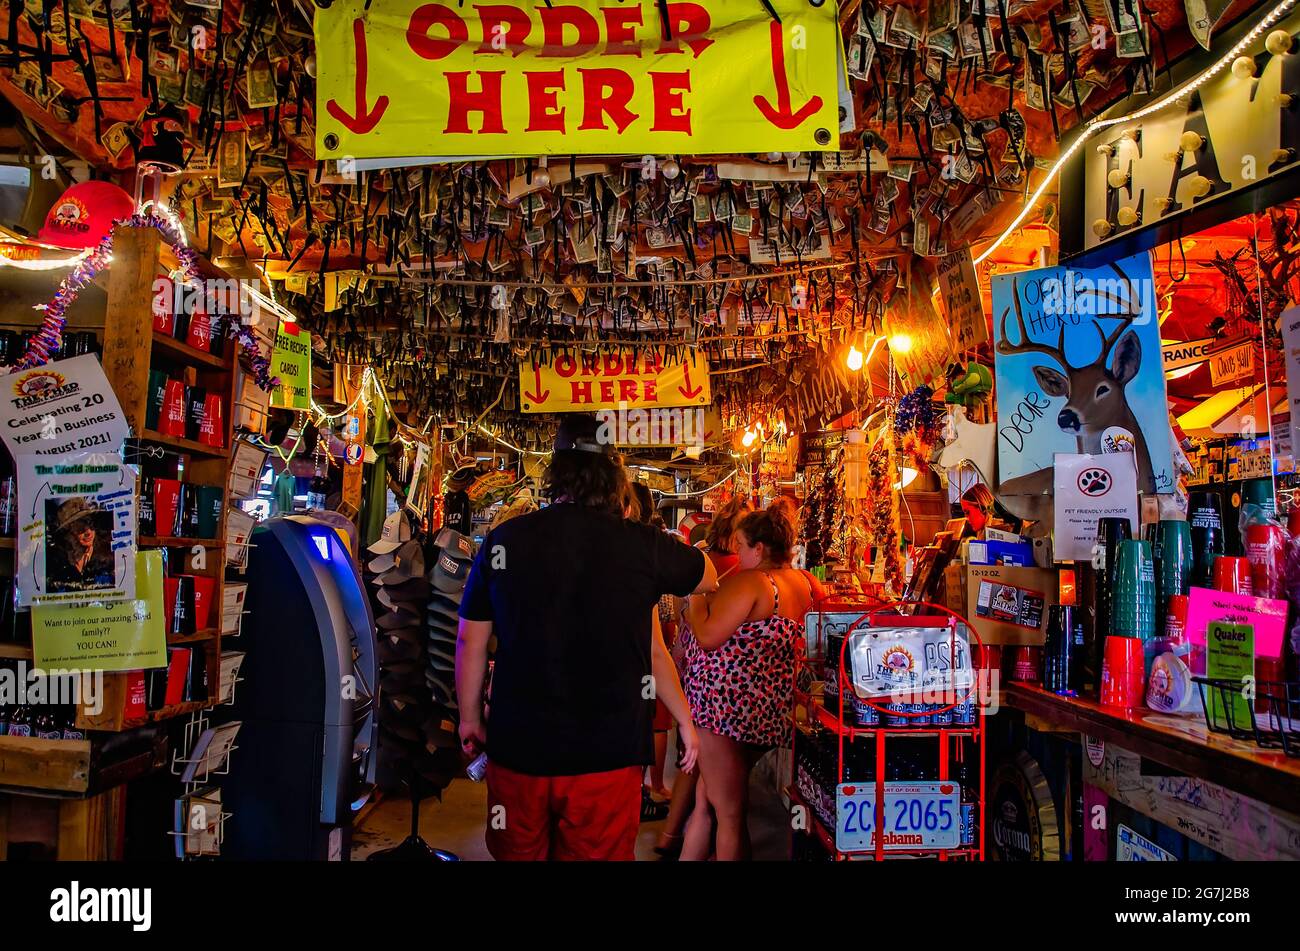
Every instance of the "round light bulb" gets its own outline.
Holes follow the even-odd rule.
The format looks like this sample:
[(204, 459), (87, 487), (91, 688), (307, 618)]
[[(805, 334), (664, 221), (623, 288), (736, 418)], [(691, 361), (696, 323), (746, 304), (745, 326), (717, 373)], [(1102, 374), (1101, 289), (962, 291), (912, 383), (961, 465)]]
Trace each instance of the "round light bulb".
[(1213, 182), (1208, 177), (1200, 175), (1195, 175), (1189, 181), (1189, 191), (1193, 197), (1199, 198), (1209, 194), (1213, 187)]
[(1278, 148), (1272, 154), (1272, 158), (1271, 165), (1285, 164), (1289, 164), (1295, 161), (1295, 150), (1288, 148)]
[(1137, 211), (1131, 207), (1127, 206), (1120, 208), (1117, 214), (1117, 219), (1119, 224), (1126, 227), (1132, 225), (1137, 222), (1139, 216)]
[(1128, 184), (1129, 178), (1128, 174), (1124, 171), (1120, 169), (1112, 169), (1107, 176), (1108, 185), (1112, 188), (1117, 189), (1121, 188)]
[(313, 52), (307, 55), (304, 61), (304, 69), (308, 76), (315, 79), (317, 75), (317, 67), (316, 54)]
[(1246, 80), (1255, 76), (1256, 72), (1256, 68), (1254, 58), (1247, 56), (1239, 56), (1233, 63), (1231, 67), (1231, 71), (1236, 78), (1240, 80)]
[(783, 153), (778, 151), (772, 151), (767, 153), (767, 157), (770, 162), (779, 162), (783, 160)]
[(1279, 29), (1271, 32), (1266, 39), (1265, 45), (1268, 52), (1276, 56), (1286, 55), (1291, 52), (1293, 41), (1291, 35), (1285, 30)]
[(1179, 141), (1180, 149), (1185, 152), (1194, 152), (1200, 150), (1204, 145), (1204, 137), (1193, 131), (1187, 131), (1182, 134)]
[(1106, 237), (1112, 230), (1112, 225), (1106, 218), (1097, 218), (1094, 222), (1092, 227), (1094, 234), (1100, 237)]
[(1109, 156), (1114, 154), (1116, 148), (1112, 145), (1106, 144), (1101, 144), (1096, 147), (1097, 154)]
[(751, 429), (747, 429), (741, 440), (743, 446), (747, 448), (753, 445), (757, 437), (755, 432)]
[(549, 172), (545, 167), (541, 167), (534, 170), (532, 176), (532, 184), (541, 188), (548, 188), (551, 184), (551, 177)]
[(913, 339), (907, 334), (900, 333), (890, 337), (888, 342), (891, 350), (898, 354), (905, 354), (910, 353), (913, 347)]
[(675, 159), (669, 158), (662, 163), (661, 170), (665, 179), (670, 180), (674, 180), (680, 175), (681, 171), (680, 165)]
[(855, 345), (851, 345), (850, 350), (847, 356), (847, 366), (850, 371), (857, 372), (863, 368), (864, 364), (864, 357), (862, 353)]
[(1281, 93), (1276, 98), (1276, 102), (1279, 107), (1285, 109), (1291, 108), (1295, 102), (1295, 96), (1288, 93)]

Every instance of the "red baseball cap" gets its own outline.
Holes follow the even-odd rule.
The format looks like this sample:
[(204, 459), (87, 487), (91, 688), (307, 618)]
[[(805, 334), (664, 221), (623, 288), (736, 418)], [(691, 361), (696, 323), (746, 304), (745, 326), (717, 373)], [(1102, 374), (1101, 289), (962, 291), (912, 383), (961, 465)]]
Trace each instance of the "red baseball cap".
[(37, 237), (40, 243), (68, 250), (83, 250), (96, 247), (111, 230), (115, 220), (131, 217), (135, 210), (135, 202), (129, 194), (117, 185), (103, 181), (87, 181), (70, 186), (52, 206)]

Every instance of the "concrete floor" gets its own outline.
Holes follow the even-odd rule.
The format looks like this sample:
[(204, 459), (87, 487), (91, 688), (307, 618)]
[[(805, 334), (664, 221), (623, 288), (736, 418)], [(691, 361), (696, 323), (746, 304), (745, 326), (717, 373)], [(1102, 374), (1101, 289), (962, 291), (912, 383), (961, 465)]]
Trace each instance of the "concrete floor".
[[(454, 853), (466, 861), (492, 861), (484, 843), (486, 816), (486, 785), (463, 778), (454, 781), (444, 793), (442, 800), (428, 799), (421, 803), (419, 832), (428, 845)], [(759, 763), (750, 779), (750, 832), (755, 860), (780, 861), (789, 858), (789, 813), (779, 794), (776, 754), (771, 754)], [(395, 846), (409, 834), (410, 816), (409, 800), (399, 797), (389, 797), (368, 813), (353, 834), (352, 861), (361, 861), (371, 852)], [(641, 824), (635, 854), (639, 861), (659, 860), (652, 849), (663, 826), (663, 821)], [(788, 759), (780, 774), (788, 779)], [(671, 785), (673, 771), (670, 766), (668, 781)], [(674, 758), (670, 749), (668, 762), (672, 764)]]

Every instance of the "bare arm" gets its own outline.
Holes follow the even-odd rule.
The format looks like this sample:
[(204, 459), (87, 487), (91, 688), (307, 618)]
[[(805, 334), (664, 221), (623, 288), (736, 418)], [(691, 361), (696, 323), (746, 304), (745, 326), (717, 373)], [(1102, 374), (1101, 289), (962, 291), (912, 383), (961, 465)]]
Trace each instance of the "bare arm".
[(483, 688), (488, 662), (488, 644), (492, 635), (493, 625), (491, 621), (475, 621), (462, 618), (459, 622), (456, 651), (456, 687), (460, 716), (460, 734), (463, 748), (469, 753), (477, 753), (486, 741), (486, 735), (483, 719)]
[(696, 594), (700, 594), (714, 591), (718, 589), (718, 577), (716, 569), (711, 559), (705, 554), (704, 559), (705, 566), (703, 575), (694, 592)]
[(749, 616), (755, 607), (755, 590), (745, 575), (732, 575), (713, 596), (705, 597), (693, 596), (688, 600), (686, 618), (700, 647), (705, 650), (714, 650), (721, 646)]
[(697, 734), (691, 718), (689, 706), (683, 691), (676, 667), (667, 648), (657, 615), (653, 619), (652, 648), (652, 674), (657, 698), (662, 701), (679, 728), (679, 740), (682, 745), (681, 769), (688, 773), (694, 770), (698, 754), (698, 743)]

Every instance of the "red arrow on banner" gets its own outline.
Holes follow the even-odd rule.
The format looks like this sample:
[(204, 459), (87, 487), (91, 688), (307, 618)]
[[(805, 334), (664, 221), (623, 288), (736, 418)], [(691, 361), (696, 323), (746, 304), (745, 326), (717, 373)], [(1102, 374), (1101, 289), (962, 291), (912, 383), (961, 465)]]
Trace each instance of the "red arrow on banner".
[(703, 393), (703, 386), (691, 388), (690, 373), (691, 364), (688, 362), (683, 362), (684, 386), (679, 386), (679, 392), (688, 399), (694, 399)]
[(541, 386), (540, 367), (534, 367), (535, 379), (535, 393), (530, 393), (525, 390), (521, 393), (525, 398), (538, 405), (543, 404), (550, 393), (549, 389), (543, 391)]
[(382, 94), (376, 99), (373, 109), (367, 108), (366, 91), (368, 60), (364, 24), (362, 18), (356, 18), (353, 25), (356, 53), (355, 96), (355, 116), (348, 113), (332, 98), (326, 104), (328, 113), (355, 134), (366, 134), (374, 128), (386, 110), (390, 98)]
[(776, 127), (785, 130), (794, 129), (822, 107), (822, 98), (815, 95), (797, 111), (792, 111), (789, 81), (785, 67), (782, 25), (774, 21), (770, 25), (772, 64), (777, 93), (777, 104), (775, 108), (764, 96), (754, 96), (753, 101), (765, 118)]

